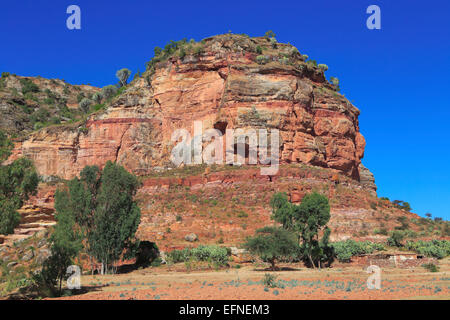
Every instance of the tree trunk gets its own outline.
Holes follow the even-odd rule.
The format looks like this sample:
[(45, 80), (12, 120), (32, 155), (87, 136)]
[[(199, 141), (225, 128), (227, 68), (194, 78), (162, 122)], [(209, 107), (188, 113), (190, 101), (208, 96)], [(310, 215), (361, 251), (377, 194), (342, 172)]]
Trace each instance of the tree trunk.
[(271, 262), (271, 267), (272, 271), (275, 271), (276, 270), (275, 263), (275, 259), (273, 259), (269, 262)]
[(316, 268), (316, 267), (312, 259), (312, 256), (310, 255), (308, 255), (310, 261), (314, 269)]

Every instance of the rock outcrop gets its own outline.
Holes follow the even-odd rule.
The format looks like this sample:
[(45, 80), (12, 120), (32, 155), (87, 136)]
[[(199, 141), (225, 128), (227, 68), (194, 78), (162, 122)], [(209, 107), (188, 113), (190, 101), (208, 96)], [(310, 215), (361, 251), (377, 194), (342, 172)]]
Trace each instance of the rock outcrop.
[[(103, 166), (108, 160), (116, 161), (138, 175), (147, 175), (155, 170), (173, 167), (169, 157), (174, 144), (170, 138), (175, 129), (185, 128), (193, 134), (193, 121), (201, 121), (204, 129), (215, 128), (220, 130), (242, 128), (276, 128), (281, 132), (280, 155), (281, 163), (302, 163), (337, 170), (359, 182), (362, 170), (365, 181), (369, 175), (360, 165), (366, 142), (359, 131), (358, 116), (360, 112), (325, 79), (323, 71), (313, 63), (306, 61), (292, 45), (278, 43), (274, 45), (265, 38), (251, 38), (239, 35), (221, 35), (205, 39), (200, 45), (201, 49), (196, 53), (172, 56), (159, 62), (131, 83), (122, 95), (114, 100), (105, 112), (91, 116), (85, 124), (43, 128), (15, 146), (12, 159), (24, 155), (32, 159), (41, 175), (49, 177), (55, 175), (67, 180), (78, 174), (86, 164)], [(262, 50), (264, 59), (259, 58)]]
[(78, 104), (78, 100), (84, 97), (89, 97), (101, 89), (87, 85), (71, 85), (62, 80), (56, 79), (47, 79), (40, 77), (24, 77), (6, 73), (3, 73), (0, 79), (0, 130), (13, 135), (24, 137), (33, 130), (51, 124), (67, 122), (79, 117)]

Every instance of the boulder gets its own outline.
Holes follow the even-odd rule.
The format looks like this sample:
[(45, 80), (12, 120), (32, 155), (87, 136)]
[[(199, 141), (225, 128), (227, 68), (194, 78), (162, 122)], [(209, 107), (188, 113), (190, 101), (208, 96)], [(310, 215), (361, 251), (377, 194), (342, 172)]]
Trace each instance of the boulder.
[(194, 233), (191, 233), (185, 236), (185, 240), (190, 242), (194, 242), (198, 240), (198, 236)]

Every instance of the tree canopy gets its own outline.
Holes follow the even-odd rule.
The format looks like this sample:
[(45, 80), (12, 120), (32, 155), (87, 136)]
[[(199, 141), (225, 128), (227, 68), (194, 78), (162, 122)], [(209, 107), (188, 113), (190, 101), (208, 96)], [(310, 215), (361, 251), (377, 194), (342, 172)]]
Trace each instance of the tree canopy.
[(255, 236), (248, 238), (246, 243), (244, 245), (248, 251), (259, 256), (264, 261), (270, 262), (272, 270), (276, 270), (276, 262), (284, 259), (294, 258), (298, 256), (298, 244), (294, 235), (290, 232), (280, 227), (275, 227), (269, 226), (257, 230)]
[[(304, 196), (301, 203), (297, 205), (290, 203), (285, 193), (275, 193), (270, 202), (273, 214), (272, 218), (276, 221), (282, 224), (283, 228), (297, 234), (303, 257), (308, 259), (309, 263), (314, 267), (319, 266), (323, 262), (332, 260), (332, 249), (328, 244), (331, 231), (326, 225), (330, 218), (330, 206), (327, 198), (315, 192)], [(322, 232), (322, 239), (318, 236)]]

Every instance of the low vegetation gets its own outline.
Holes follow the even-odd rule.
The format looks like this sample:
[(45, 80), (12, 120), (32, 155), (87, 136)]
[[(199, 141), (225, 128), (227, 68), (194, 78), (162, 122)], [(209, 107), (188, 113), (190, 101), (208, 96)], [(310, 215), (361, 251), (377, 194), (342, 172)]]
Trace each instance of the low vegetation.
[(167, 259), (169, 263), (189, 262), (196, 261), (203, 261), (211, 263), (217, 266), (226, 266), (229, 261), (229, 252), (226, 248), (215, 245), (201, 245), (193, 249), (187, 248), (180, 250), (174, 250), (167, 253)]
[(334, 242), (330, 244), (333, 248), (337, 259), (341, 262), (350, 262), (351, 257), (366, 254), (370, 254), (376, 251), (380, 251), (385, 250), (385, 246), (381, 244), (368, 241), (357, 241), (350, 239), (344, 241)]

